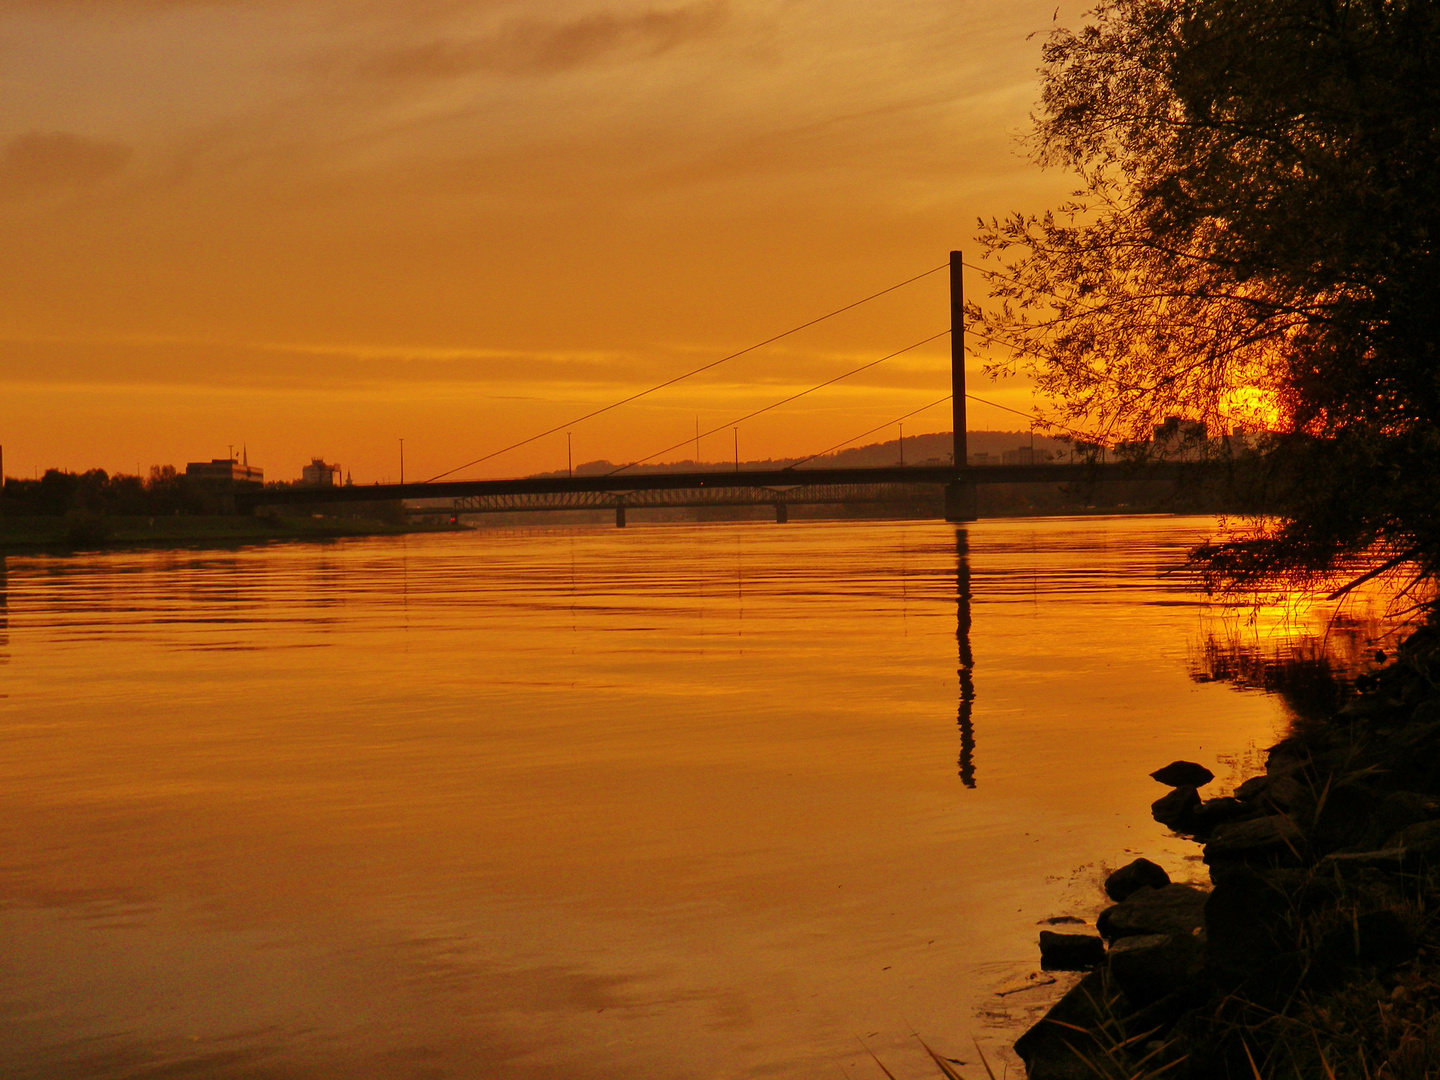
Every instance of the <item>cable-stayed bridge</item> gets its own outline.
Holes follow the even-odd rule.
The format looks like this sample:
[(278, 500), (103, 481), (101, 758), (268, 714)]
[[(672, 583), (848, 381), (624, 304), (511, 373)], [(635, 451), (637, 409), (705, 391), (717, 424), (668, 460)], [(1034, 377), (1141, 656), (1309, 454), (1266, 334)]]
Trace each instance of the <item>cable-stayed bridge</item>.
[(429, 512), (472, 514), (580, 510), (615, 511), (617, 525), (625, 525), (627, 509), (773, 505), (778, 521), (786, 521), (791, 506), (898, 502), (919, 485), (944, 488), (947, 520), (974, 520), (977, 485), (1028, 483), (1094, 483), (1102, 481), (1175, 480), (1195, 476), (1203, 463), (1174, 461), (1141, 463), (1052, 463), (1029, 465), (938, 466), (934, 465), (793, 470), (672, 472), (611, 476), (551, 477), (350, 486), (346, 487), (269, 489), (239, 497), (251, 507), (414, 499), (452, 499), (453, 504)]
[[(966, 402), (973, 397), (965, 387), (962, 256), (950, 253), (950, 328), (698, 435), (714, 433), (780, 407), (948, 334), (951, 339), (951, 394), (783, 469), (717, 469), (636, 473), (628, 470), (690, 444), (689, 439), (601, 475), (477, 480), (452, 479), (453, 474), (637, 400), (945, 269), (945, 264), (753, 345), (497, 450), (422, 482), (352, 486), (303, 486), (272, 488), (235, 495), (240, 508), (404, 500), (454, 500), (449, 506), (430, 505), (428, 512), (471, 514), (577, 510), (614, 510), (617, 525), (625, 525), (627, 509), (674, 507), (773, 506), (779, 522), (787, 519), (790, 506), (847, 503), (892, 503), (904, 500), (918, 486), (943, 487), (946, 520), (961, 521), (975, 519), (979, 484), (1094, 483), (1105, 480), (1178, 480), (1205, 468), (1195, 461), (1109, 462), (969, 465), (967, 450)], [(954, 438), (952, 464), (842, 468), (804, 466), (827, 453), (947, 401), (951, 403)]]

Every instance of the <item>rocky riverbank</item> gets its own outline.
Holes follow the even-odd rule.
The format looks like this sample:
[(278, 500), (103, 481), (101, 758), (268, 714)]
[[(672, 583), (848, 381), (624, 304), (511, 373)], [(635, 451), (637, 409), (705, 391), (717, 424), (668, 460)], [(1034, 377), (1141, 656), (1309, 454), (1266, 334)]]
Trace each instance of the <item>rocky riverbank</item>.
[(1140, 859), (1111, 875), (1104, 885), (1114, 904), (1098, 917), (1095, 935), (1042, 933), (1042, 958), (1048, 966), (1088, 972), (1016, 1045), (1031, 1080), (1077, 1080), (1082, 1077), (1299, 1078), (1418, 1080), (1440, 1076), (1440, 768), (1440, 632), (1429, 626), (1410, 638), (1373, 673), (1360, 677), (1344, 706), (1323, 719), (1302, 723), (1269, 753), (1265, 772), (1244, 782), (1231, 796), (1203, 798), (1210, 773), (1194, 763), (1177, 762), (1151, 775), (1172, 788), (1151, 807), (1155, 819), (1202, 845), (1212, 888), (1173, 884), (1160, 866)]

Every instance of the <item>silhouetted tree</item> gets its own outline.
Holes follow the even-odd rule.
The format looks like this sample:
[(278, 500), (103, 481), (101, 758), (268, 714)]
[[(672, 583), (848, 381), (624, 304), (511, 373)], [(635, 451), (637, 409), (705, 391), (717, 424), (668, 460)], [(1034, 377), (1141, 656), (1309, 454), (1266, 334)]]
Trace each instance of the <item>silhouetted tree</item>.
[(144, 515), (154, 512), (143, 480), (139, 476), (123, 474), (118, 474), (110, 477), (106, 493), (105, 506), (110, 512), (123, 515)]
[(1405, 559), (1431, 580), (1440, 566), (1440, 485), (1432, 480), (1440, 453), (1440, 264), (1440, 5), (1422, 0), (1113, 0), (1100, 4), (1080, 31), (1054, 31), (1043, 51), (1043, 95), (1031, 146), (1036, 161), (1078, 174), (1079, 190), (1058, 212), (982, 223), (981, 245), (998, 266), (990, 281), (998, 306), (970, 309), (980, 343), (1010, 346), (1014, 358), (997, 369), (1026, 368), (1063, 410), (1065, 423), (1117, 439), (1142, 437), (1167, 414), (1190, 416), (1218, 429), (1269, 429), (1270, 506), (1284, 521), (1242, 543), (1203, 552), (1210, 568), (1233, 579), (1329, 569), (1362, 552), (1373, 561)]
[(146, 515), (202, 512), (204, 508), (203, 494), (192, 489), (171, 465), (151, 468), (148, 479), (122, 474), (110, 475), (101, 468), (78, 474), (56, 469), (47, 470), (40, 480), (8, 479), (3, 490), (7, 512), (40, 516), (89, 515)]
[(43, 475), (34, 491), (33, 502), (39, 513), (58, 516), (64, 514), (73, 506), (79, 486), (79, 477), (75, 474), (54, 469), (48, 469)]
[(178, 474), (173, 465), (151, 466), (145, 485), (152, 513), (169, 514), (194, 511), (192, 493), (186, 489), (183, 474)]

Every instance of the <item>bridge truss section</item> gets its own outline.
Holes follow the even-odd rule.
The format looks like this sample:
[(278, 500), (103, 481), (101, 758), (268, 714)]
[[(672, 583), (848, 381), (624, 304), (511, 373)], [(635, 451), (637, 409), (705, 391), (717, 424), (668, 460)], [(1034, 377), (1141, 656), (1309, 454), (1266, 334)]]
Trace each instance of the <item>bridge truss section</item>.
[(802, 484), (770, 487), (740, 486), (731, 487), (711, 486), (686, 488), (503, 494), (468, 496), (455, 499), (450, 512), (456, 515), (579, 510), (613, 510), (619, 508), (672, 508), (819, 505), (904, 502), (913, 499), (916, 485), (911, 483), (852, 483), (848, 484)]

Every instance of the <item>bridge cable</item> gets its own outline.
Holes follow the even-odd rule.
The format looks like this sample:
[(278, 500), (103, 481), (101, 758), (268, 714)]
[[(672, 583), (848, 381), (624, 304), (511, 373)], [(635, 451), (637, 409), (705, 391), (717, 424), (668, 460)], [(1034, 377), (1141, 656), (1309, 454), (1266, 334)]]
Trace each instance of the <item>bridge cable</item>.
[[(995, 278), (1041, 294), (1066, 304), (1076, 304), (1075, 300), (1066, 298), (1052, 291), (1029, 285), (1015, 278), (993, 269), (962, 261), (962, 266), (976, 271), (988, 277)], [(1084, 311), (1098, 311), (1102, 309), (1091, 305), (1081, 305)]]
[[(987, 276), (999, 279), (1044, 295), (1068, 305), (1078, 306), (1082, 312), (1099, 312), (1109, 305), (1084, 305), (1073, 299), (1064, 297), (1055, 292), (1026, 284), (1018, 279), (995, 270), (962, 261), (963, 266)], [(983, 333), (985, 343), (997, 343), (1017, 353), (1030, 355), (1035, 358), (1048, 361), (1050, 356), (1030, 346), (1017, 343), (990, 333)], [(1092, 370), (1091, 374), (1104, 381), (1110, 382), (1123, 390), (1153, 391), (1154, 387), (1141, 387), (1126, 383), (1105, 372), (1096, 372)], [(1098, 436), (1081, 433), (1051, 421), (1041, 420), (1042, 423), (1094, 441)], [(1226, 414), (1220, 414), (1221, 419), (1230, 420), (1234, 419)], [(1097, 441), (1096, 445), (1106, 445)]]
[[(976, 271), (990, 278), (995, 278), (1056, 300), (1068, 306), (1075, 306), (1080, 312), (1099, 313), (1118, 304), (1122, 301), (1108, 301), (1098, 304), (1086, 304), (1072, 297), (1068, 298), (1051, 290), (1028, 284), (1012, 276), (1007, 275), (993, 269), (962, 261), (962, 266)], [(1288, 308), (1288, 312), (1305, 312), (1304, 308), (1291, 307), (1287, 305), (1271, 304), (1271, 308), (1284, 310)], [(1252, 298), (1238, 297), (1231, 294), (1222, 294), (1221, 298), (1259, 303)], [(1127, 301), (1147, 298), (1143, 295), (1123, 298)]]
[[(700, 438), (715, 434), (824, 388), (947, 335), (951, 331), (945, 330), (874, 361), (868, 362), (809, 388), (774, 402), (734, 420), (699, 433)], [(966, 398), (991, 407), (1012, 413), (1044, 426), (1059, 429), (1071, 435), (1088, 440), (1094, 437), (1052, 420), (997, 403), (967, 392)], [(826, 454), (951, 399), (954, 395), (946, 395), (936, 401), (898, 417), (832, 447), (786, 466), (787, 470)], [(673, 445), (617, 467), (604, 476), (612, 476), (694, 442), (697, 436), (692, 435)]]
[[(1134, 391), (1142, 393), (1153, 393), (1165, 380), (1160, 380), (1149, 386), (1142, 386), (1131, 383), (1124, 382), (1115, 376), (1102, 371), (1087, 369), (1087, 373), (1102, 381), (1110, 383), (1123, 391)], [(1019, 354), (1026, 354), (1038, 359), (1049, 361), (1048, 355), (1033, 348), (993, 334), (984, 334), (985, 344), (994, 343)], [(1109, 445), (1099, 441), (1100, 436), (1081, 432), (1054, 421), (1040, 417), (1039, 422), (1047, 426), (1054, 427), (1093, 442), (1097, 445)], [(1230, 413), (1216, 412), (1221, 420), (1235, 421)], [(996, 405), (997, 408), (1006, 408)]]
[[(1083, 432), (1056, 421), (1047, 419), (1042, 415), (1026, 414), (968, 394), (966, 396), (985, 404), (1029, 417), (1040, 425), (1056, 429), (1087, 441), (1097, 446), (1112, 448), (1102, 435)], [(985, 344), (995, 343), (1018, 354), (1026, 354), (1038, 359), (1049, 361), (1048, 355), (1033, 348), (993, 334), (983, 334)], [(1102, 381), (1110, 383), (1124, 391), (1133, 391), (1152, 394), (1164, 380), (1147, 387), (1124, 382), (1118, 378), (1105, 372), (1087, 369), (1087, 373)], [(1228, 413), (1216, 412), (1221, 420), (1234, 422), (1234, 417)]]
[(800, 465), (833, 452), (876, 432), (883, 430), (910, 417), (926, 411), (945, 402), (952, 400), (954, 394), (948, 394), (943, 397), (917, 409), (895, 418), (824, 450), (798, 460), (787, 466), (782, 471), (796, 470)]
[(947, 268), (947, 263), (926, 271), (740, 350), (710, 362), (539, 433), (511, 444), (464, 464), (435, 475), (423, 483), (430, 483), (491, 459), (632, 402), (809, 328)]
[(692, 443), (697, 439), (718, 433), (728, 427), (734, 427), (744, 422), (871, 368), (879, 364), (948, 335), (952, 332), (948, 328), (880, 358), (858, 366), (813, 386), (755, 410), (741, 417), (703, 432), (698, 436), (692, 435), (673, 445), (622, 465), (604, 475), (608, 477)]
[(976, 271), (989, 278), (999, 279), (1058, 301), (1065, 305), (1077, 307), (1081, 312), (1098, 313), (1113, 305), (1109, 302), (1101, 304), (1085, 304), (1074, 298), (1067, 298), (1053, 291), (1029, 284), (993, 269), (962, 261), (962, 266)]
[[(948, 394), (943, 397), (888, 421), (826, 449), (796, 461), (785, 467), (782, 471), (798, 470), (798, 468), (808, 462), (831, 453), (863, 438), (885, 429), (913, 416), (924, 412), (952, 399), (954, 394)], [(1037, 419), (1034, 415), (967, 393), (966, 398), (988, 406), (1010, 412), (1034, 421)], [(1042, 418), (1038, 421), (1044, 425), (1059, 428), (1073, 435), (1089, 438), (1089, 436), (1054, 422)]]
[(1093, 440), (1096, 436), (1069, 427), (1056, 421), (1046, 419), (1043, 414), (1028, 413), (967, 393), (967, 398), (988, 406), (1015, 414), (1029, 419), (1033, 424), (1058, 429), (1068, 434), (1087, 441)]

